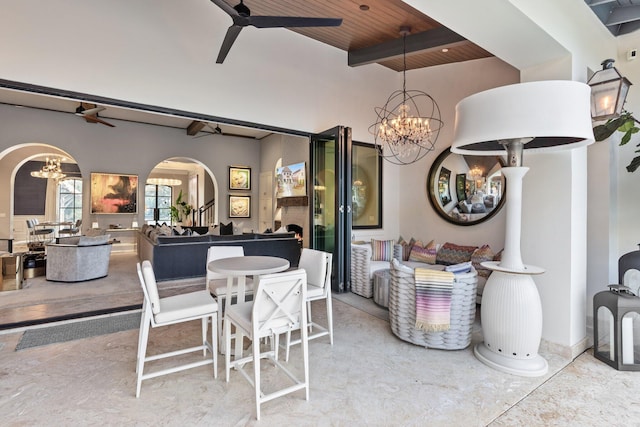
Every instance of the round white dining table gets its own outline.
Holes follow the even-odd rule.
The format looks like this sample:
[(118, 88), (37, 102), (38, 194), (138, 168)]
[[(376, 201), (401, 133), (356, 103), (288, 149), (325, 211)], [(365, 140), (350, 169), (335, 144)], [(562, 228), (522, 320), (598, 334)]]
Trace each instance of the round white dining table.
[[(207, 264), (207, 269), (213, 272), (226, 275), (227, 277), (227, 288), (225, 300), (225, 310), (228, 308), (231, 302), (232, 289), (234, 280), (237, 280), (238, 287), (237, 292), (237, 302), (245, 302), (245, 294), (246, 276), (255, 276), (280, 272), (287, 270), (290, 266), (289, 260), (283, 258), (271, 256), (238, 256), (234, 257), (222, 258), (211, 261)], [(235, 354), (241, 354), (241, 340), (236, 340), (236, 350)], [(222, 337), (222, 329), (219, 333), (220, 342)]]

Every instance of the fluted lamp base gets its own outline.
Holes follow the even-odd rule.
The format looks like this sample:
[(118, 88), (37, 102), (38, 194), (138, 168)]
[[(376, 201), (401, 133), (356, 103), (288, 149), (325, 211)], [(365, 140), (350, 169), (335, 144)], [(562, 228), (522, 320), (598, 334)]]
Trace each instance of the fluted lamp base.
[[(481, 313), (484, 341), (475, 346), (474, 353), (479, 360), (496, 370), (520, 376), (533, 377), (545, 375), (548, 370), (547, 361), (538, 354), (538, 350), (542, 331), (542, 311), (540, 299), (536, 286), (530, 274), (539, 274), (545, 270), (526, 265), (523, 273), (509, 273), (495, 269), (487, 281), (482, 298)], [(497, 266), (488, 265), (489, 268)]]

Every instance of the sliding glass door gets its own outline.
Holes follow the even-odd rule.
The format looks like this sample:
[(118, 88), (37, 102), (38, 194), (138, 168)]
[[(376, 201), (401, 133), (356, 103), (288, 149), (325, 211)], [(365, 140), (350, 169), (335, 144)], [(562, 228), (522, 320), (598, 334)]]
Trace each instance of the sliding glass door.
[(351, 184), (351, 145), (351, 128), (339, 126), (316, 135), (312, 136), (311, 159), (311, 176), (313, 180), (313, 196), (311, 200), (311, 247), (320, 250), (333, 253), (332, 289), (335, 292), (346, 292), (350, 290), (350, 253), (351, 231)]

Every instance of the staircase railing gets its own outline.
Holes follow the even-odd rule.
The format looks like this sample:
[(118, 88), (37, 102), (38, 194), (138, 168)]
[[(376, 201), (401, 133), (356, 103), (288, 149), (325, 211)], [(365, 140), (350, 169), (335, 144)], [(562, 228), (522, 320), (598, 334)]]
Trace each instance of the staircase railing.
[(207, 226), (214, 223), (215, 217), (215, 210), (214, 212), (215, 204), (215, 199), (213, 199), (197, 209), (197, 218), (195, 218), (196, 212), (193, 213), (194, 217), (194, 225), (196, 225), (196, 221), (198, 226)]

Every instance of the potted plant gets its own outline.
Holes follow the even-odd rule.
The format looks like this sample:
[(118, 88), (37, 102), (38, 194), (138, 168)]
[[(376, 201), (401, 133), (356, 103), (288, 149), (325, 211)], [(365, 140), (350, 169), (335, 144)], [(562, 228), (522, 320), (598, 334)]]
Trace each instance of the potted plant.
[(186, 221), (186, 222), (190, 223), (190, 216), (193, 210), (193, 206), (182, 200), (183, 194), (181, 189), (178, 196), (176, 199), (176, 204), (170, 207), (170, 213), (171, 219), (177, 223), (181, 223), (183, 220), (183, 215)]
[[(622, 114), (618, 117), (613, 119), (609, 119), (605, 124), (594, 127), (594, 136), (596, 141), (602, 141), (610, 137), (614, 132), (618, 131), (624, 133), (619, 145), (621, 146), (627, 144), (630, 140), (633, 134), (638, 133), (640, 129), (636, 124), (640, 123), (633, 117), (632, 113), (623, 110)], [(634, 172), (640, 165), (640, 156), (636, 156), (626, 168), (628, 172)], [(636, 150), (636, 154), (640, 152), (640, 150)], [(635, 146), (640, 147), (640, 143)]]

